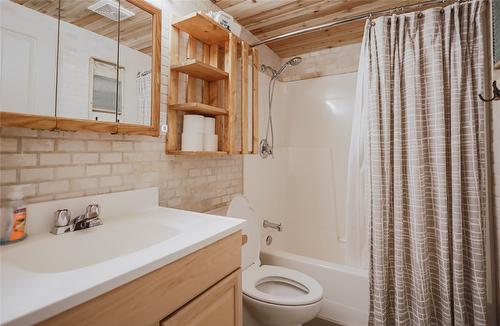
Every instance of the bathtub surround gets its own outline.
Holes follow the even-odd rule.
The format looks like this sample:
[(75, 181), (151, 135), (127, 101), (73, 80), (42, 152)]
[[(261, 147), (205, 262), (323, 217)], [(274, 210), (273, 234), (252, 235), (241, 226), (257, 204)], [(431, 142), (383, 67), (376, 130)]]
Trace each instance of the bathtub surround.
[[(320, 282), (326, 292), (319, 317), (344, 325), (362, 326), (368, 323), (368, 271), (346, 266), (343, 241), (345, 220), (350, 218), (345, 205), (347, 166), (355, 93), (356, 73), (287, 82), (277, 82), (273, 110), (273, 119), (276, 139), (274, 158), (264, 160), (257, 156), (244, 156), (244, 193), (260, 217), (283, 225), (282, 233), (272, 229), (261, 229), (261, 247), (264, 252), (261, 256), (264, 263), (293, 268), (309, 275)], [(266, 108), (269, 76), (260, 75), (259, 86), (262, 91), (260, 106)], [(265, 134), (266, 114), (260, 114), (260, 135)], [(269, 234), (273, 240), (271, 245), (266, 245), (266, 238)]]
[(487, 62), (488, 6), (487, 1), (475, 1), (422, 12), (378, 18), (366, 25), (359, 74), (367, 73), (366, 84), (362, 94), (356, 94), (359, 100), (366, 91), (366, 100), (357, 113), (363, 115), (366, 110), (367, 128), (359, 128), (361, 140), (367, 138), (364, 154), (366, 161), (366, 183), (352, 185), (362, 189), (365, 185), (370, 204), (367, 209), (371, 218), (370, 325), (405, 324), (434, 324), (487, 325), (486, 228), (487, 212), (484, 104), (477, 96), (485, 87), (485, 72), (489, 66)]

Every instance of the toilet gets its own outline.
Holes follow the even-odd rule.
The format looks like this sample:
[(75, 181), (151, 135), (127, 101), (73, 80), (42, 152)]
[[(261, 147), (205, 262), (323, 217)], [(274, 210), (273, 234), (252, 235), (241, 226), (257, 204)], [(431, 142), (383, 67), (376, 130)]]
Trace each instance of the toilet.
[(259, 258), (260, 248), (260, 242), (259, 219), (244, 196), (239, 195), (233, 198), (227, 212), (227, 216), (246, 219), (247, 223), (242, 232), (247, 235), (248, 241), (242, 248), (242, 282), (244, 326), (282, 326), (301, 325), (313, 319), (319, 312), (323, 296), (323, 288), (317, 281), (305, 274), (295, 270), (277, 266), (267, 265), (262, 265)]

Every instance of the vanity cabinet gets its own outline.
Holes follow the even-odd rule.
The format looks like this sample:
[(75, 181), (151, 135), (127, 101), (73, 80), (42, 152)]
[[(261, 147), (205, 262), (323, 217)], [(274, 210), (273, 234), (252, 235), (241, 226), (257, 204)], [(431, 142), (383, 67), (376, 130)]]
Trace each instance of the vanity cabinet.
[(237, 270), (228, 276), (170, 316), (164, 320), (160, 322), (160, 326), (184, 326), (188, 325), (193, 326), (232, 326), (241, 325), (241, 318), (242, 314), (241, 309), (241, 270)]
[(231, 326), (240, 326), (242, 322), (241, 261), (241, 232), (238, 231), (216, 242), (121, 286), (44, 321), (39, 325), (153, 325), (172, 326), (176, 325)]

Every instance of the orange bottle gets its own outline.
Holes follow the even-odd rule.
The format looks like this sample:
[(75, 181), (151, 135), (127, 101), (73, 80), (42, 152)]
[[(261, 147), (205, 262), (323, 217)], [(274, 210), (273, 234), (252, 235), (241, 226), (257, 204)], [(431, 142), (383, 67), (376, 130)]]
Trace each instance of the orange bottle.
[(11, 200), (5, 206), (1, 208), (0, 219), (1, 219), (0, 232), (1, 230), (0, 244), (7, 244), (21, 240), (23, 240), (26, 236), (27, 209), (25, 204), (23, 201), (24, 195), (21, 188), (16, 191), (12, 192), (9, 196)]

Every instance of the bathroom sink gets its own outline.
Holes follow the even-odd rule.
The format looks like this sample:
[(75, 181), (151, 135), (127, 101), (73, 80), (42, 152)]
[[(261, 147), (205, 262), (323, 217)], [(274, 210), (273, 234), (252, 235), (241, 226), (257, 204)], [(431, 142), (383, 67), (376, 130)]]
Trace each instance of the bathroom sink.
[(93, 265), (147, 248), (176, 236), (180, 231), (162, 224), (152, 221), (128, 218), (123, 220), (118, 219), (107, 221), (104, 225), (84, 230), (58, 235), (47, 234), (36, 238), (32, 241), (15, 245), (15, 250), (5, 250), (2, 254), (2, 260), (9, 262), (18, 267), (36, 273), (52, 273), (69, 271)]
[[(158, 188), (148, 188), (123, 192), (66, 199), (32, 204), (28, 204), (27, 240), (0, 247), (0, 322), (1, 326), (32, 325), (94, 298), (184, 257), (240, 230), (244, 224), (244, 220), (197, 213), (158, 206), (159, 193)], [(49, 232), (54, 225), (54, 212), (62, 207), (74, 212), (83, 212), (89, 203), (98, 203), (102, 208), (99, 217), (103, 220), (103, 225), (81, 230), (55, 235)]]

